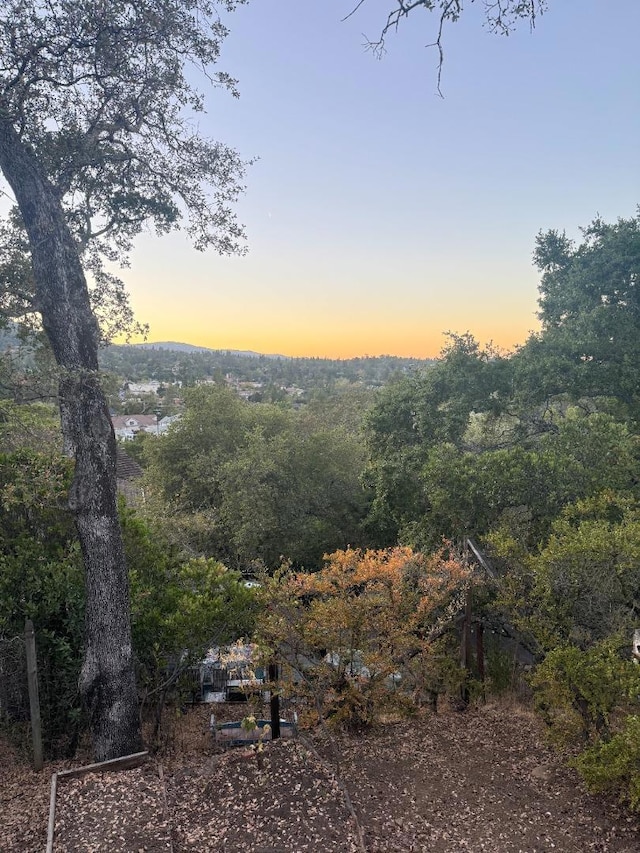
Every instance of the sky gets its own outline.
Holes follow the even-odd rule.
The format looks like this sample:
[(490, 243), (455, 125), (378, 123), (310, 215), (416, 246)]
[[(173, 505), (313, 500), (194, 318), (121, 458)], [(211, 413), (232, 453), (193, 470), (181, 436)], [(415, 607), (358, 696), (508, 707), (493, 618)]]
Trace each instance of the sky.
[(246, 225), (248, 253), (240, 258), (195, 251), (183, 234), (140, 236), (124, 276), (138, 319), (151, 325), (148, 341), (179, 341), (213, 348), (336, 358), (386, 354), (432, 358), (443, 347), (445, 331), (470, 332), (480, 341), (511, 350), (537, 329), (537, 274), (531, 259), (537, 232), (557, 228), (574, 237), (598, 214), (608, 221), (633, 216), (640, 201), (640, 2), (636, 0), (553, 0), (533, 31), (524, 23), (506, 39), (482, 27), (482, 4), (466, 5), (462, 20), (445, 28), (441, 98), (437, 92), (437, 53), (426, 46), (434, 39), (435, 17), (419, 9), (387, 40), (387, 52), (380, 61), (364, 49), (365, 38), (375, 38), (395, 0), (368, 0), (345, 22), (354, 0), (254, 0), (231, 15), (219, 67), (239, 79), (240, 100), (218, 89), (207, 96), (207, 114), (199, 120), (200, 130), (252, 159), (237, 216)]

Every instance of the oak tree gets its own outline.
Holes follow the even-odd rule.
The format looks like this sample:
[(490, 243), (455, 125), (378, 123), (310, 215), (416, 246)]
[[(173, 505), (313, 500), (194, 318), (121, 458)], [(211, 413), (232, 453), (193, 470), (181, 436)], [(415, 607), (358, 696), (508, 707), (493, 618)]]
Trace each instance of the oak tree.
[(318, 414), (287, 409), (274, 404), (245, 402), (228, 388), (204, 386), (186, 390), (184, 415), (161, 440), (145, 443), (144, 460), (147, 465), (146, 512), (164, 520), (162, 525), (186, 554), (216, 557), (235, 569), (250, 570), (257, 562), (275, 570), (283, 557), (310, 570), (320, 565), (324, 554), (351, 543), (363, 543), (362, 522), (366, 512), (368, 494), (360, 481), (366, 459), (360, 436), (337, 424), (339, 405), (333, 410), (334, 424), (329, 427)]
[(223, 253), (241, 250), (243, 233), (230, 208), (241, 188), (243, 163), (233, 150), (201, 137), (189, 117), (204, 110), (204, 97), (192, 84), (197, 75), (236, 94), (235, 81), (225, 73), (211, 74), (227, 31), (218, 13), (233, 10), (242, 0), (97, 0), (6, 0), (0, 10), (0, 167), (27, 236), (33, 280), (33, 305), (40, 316), (60, 371), (59, 398), (64, 443), (76, 462), (70, 500), (81, 544), (86, 576), (85, 648), (80, 687), (91, 714), (94, 751), (99, 760), (138, 750), (140, 743), (136, 690), (132, 660), (127, 573), (115, 499), (115, 439), (98, 374), (99, 329), (89, 296), (86, 273), (104, 276), (103, 259), (123, 262), (136, 234), (151, 222), (160, 234), (185, 223), (198, 249), (211, 246)]
[(538, 234), (533, 260), (541, 274), (539, 303), (542, 332), (529, 340), (518, 356), (516, 380), (529, 392), (538, 384), (534, 362), (544, 364), (551, 381), (546, 385), (567, 391), (573, 399), (615, 398), (636, 419), (640, 410), (637, 368), (640, 353), (638, 346), (640, 299), (638, 292), (638, 277), (640, 273), (640, 208), (634, 217), (620, 218), (614, 223), (605, 222), (599, 217), (581, 230), (581, 241), (573, 241), (563, 232), (552, 230)]

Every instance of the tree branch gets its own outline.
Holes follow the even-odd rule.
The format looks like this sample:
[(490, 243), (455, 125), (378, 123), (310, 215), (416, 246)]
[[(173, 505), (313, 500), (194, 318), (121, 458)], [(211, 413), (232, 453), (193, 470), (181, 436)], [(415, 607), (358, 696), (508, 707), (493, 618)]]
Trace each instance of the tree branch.
[[(446, 22), (456, 23), (464, 12), (463, 0), (402, 0), (396, 0), (397, 6), (389, 12), (377, 39), (364, 42), (366, 49), (371, 50), (378, 59), (386, 53), (386, 39), (390, 32), (397, 32), (401, 23), (420, 7), (437, 15), (436, 38), (425, 46), (435, 48), (438, 52), (437, 92), (443, 98), (441, 85), (444, 62), (443, 33)], [(506, 35), (513, 31), (519, 20), (527, 19), (532, 30), (535, 26), (537, 18), (547, 10), (547, 0), (483, 0), (485, 23), (491, 32)], [(345, 21), (355, 15), (367, 0), (359, 0), (356, 4), (342, 20)]]

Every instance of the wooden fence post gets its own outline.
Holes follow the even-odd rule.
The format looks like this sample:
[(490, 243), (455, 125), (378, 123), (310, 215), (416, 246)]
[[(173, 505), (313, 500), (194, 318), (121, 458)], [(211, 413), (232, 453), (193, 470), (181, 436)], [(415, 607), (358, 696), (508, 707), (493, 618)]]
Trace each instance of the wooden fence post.
[(482, 700), (486, 702), (485, 683), (485, 671), (484, 648), (484, 626), (480, 621), (476, 621), (476, 659), (478, 675), (481, 685), (481, 690)]
[(472, 586), (470, 581), (466, 592), (462, 640), (461, 645), (461, 660), (462, 666), (465, 672), (465, 679), (462, 687), (461, 698), (465, 708), (469, 703), (470, 698), (469, 683), (471, 672), (472, 655), (471, 644), (472, 601)]
[[(470, 574), (465, 592), (464, 607), (464, 615), (462, 626), (460, 649), (460, 665), (463, 672), (463, 681), (460, 688), (460, 699), (464, 707), (467, 707), (469, 700), (469, 689), (468, 684), (470, 672), (471, 652), (471, 624), (472, 612), (471, 593), (472, 579)], [(463, 565), (469, 569), (469, 550), (467, 536), (462, 539), (461, 554)]]
[(25, 636), (27, 671), (28, 686), (34, 762), (34, 768), (38, 771), (43, 768), (43, 754), (41, 720), (38, 686), (36, 648), (34, 627), (31, 619), (27, 619), (25, 623)]

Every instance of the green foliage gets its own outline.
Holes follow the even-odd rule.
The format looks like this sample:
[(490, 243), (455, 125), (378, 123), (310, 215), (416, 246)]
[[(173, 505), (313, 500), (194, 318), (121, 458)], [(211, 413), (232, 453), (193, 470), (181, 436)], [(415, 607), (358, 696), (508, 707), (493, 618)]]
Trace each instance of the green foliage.
[(543, 332), (531, 339), (514, 360), (517, 386), (525, 397), (540, 401), (561, 393), (575, 400), (583, 399), (615, 398), (633, 418), (638, 416), (640, 402), (638, 395), (637, 366), (640, 360), (639, 341), (640, 298), (636, 282), (640, 273), (640, 215), (611, 224), (598, 218), (582, 231), (582, 242), (577, 245), (563, 234), (553, 230), (538, 235), (534, 260), (542, 274), (539, 300)]
[(364, 464), (360, 445), (342, 429), (316, 430), (306, 434), (295, 425), (266, 442), (259, 430), (249, 437), (242, 454), (230, 459), (223, 468), (222, 477), (224, 491), (221, 516), (239, 560), (245, 564), (260, 558), (267, 566), (276, 566), (284, 556), (296, 564), (312, 568), (317, 565), (324, 554), (336, 546), (361, 541), (360, 523), (364, 513), (365, 497), (358, 479)]
[(637, 713), (640, 696), (640, 668), (633, 662), (620, 656), (627, 641), (608, 638), (586, 651), (573, 647), (558, 648), (551, 651), (535, 673), (532, 683), (536, 691), (536, 704), (550, 728), (552, 738), (562, 746), (583, 747), (572, 761), (592, 791), (616, 793), (634, 809), (640, 808), (640, 718)]
[(490, 348), (482, 349), (469, 333), (463, 335), (447, 334), (448, 341), (437, 362), (416, 376), (401, 378), (384, 389), (368, 418), (369, 440), (375, 455), (393, 448), (418, 445), (427, 446), (443, 442), (460, 443), (468, 426), (470, 412), (501, 412), (508, 393), (507, 360)]
[(640, 511), (636, 500), (627, 494), (609, 490), (566, 506), (551, 527), (551, 534), (541, 549), (530, 551), (525, 543), (504, 526), (489, 537), (494, 553), (510, 567), (501, 582), (497, 606), (505, 609), (523, 634), (532, 638), (546, 655), (531, 678), (537, 708), (548, 726), (551, 738), (561, 746), (582, 749), (574, 763), (593, 790), (615, 790), (637, 807), (639, 769), (633, 749), (627, 750), (628, 733), (633, 732), (640, 693), (640, 668), (629, 659), (629, 643), (637, 621), (636, 609), (640, 584)]
[(599, 640), (623, 630), (629, 634), (634, 626), (637, 595), (640, 584), (640, 520), (638, 508), (628, 509), (620, 523), (612, 523), (603, 519), (590, 519), (573, 522), (568, 513), (555, 523), (548, 544), (538, 557), (534, 557), (531, 564), (536, 575), (543, 605), (555, 626), (555, 635), (559, 641), (568, 640), (584, 648)]
[[(53, 449), (47, 453), (24, 449), (0, 457), (0, 636), (22, 636), (26, 617), (33, 620), (36, 632), (40, 688), (45, 746), (50, 753), (73, 751), (85, 722), (78, 689), (83, 644), (84, 582), (81, 557), (72, 518), (65, 504), (73, 465)], [(257, 608), (256, 600), (238, 576), (213, 560), (193, 560), (183, 563), (160, 533), (122, 506), (121, 519), (130, 574), (133, 639), (141, 693), (165, 701), (173, 682), (160, 692), (159, 686), (166, 682), (177, 662), (198, 658), (209, 645), (227, 642), (251, 632)], [(23, 426), (28, 420), (26, 410)]]
[(413, 474), (419, 480), (426, 506), (422, 518), (416, 518), (412, 527), (405, 522), (403, 538), (417, 545), (435, 543), (441, 535), (457, 538), (466, 535), (481, 536), (498, 527), (517, 511), (522, 519), (527, 518), (526, 542), (530, 547), (545, 540), (553, 522), (565, 506), (606, 489), (632, 494), (638, 491), (640, 464), (638, 439), (625, 424), (617, 422), (609, 415), (601, 413), (586, 414), (578, 409), (570, 409), (563, 416), (558, 415), (551, 430), (534, 439), (500, 450), (464, 451), (450, 443), (436, 445), (426, 452), (421, 471)]
[(507, 693), (513, 689), (514, 673), (515, 669), (513, 655), (485, 635), (485, 652), (486, 662), (485, 666), (486, 684), (486, 689), (489, 694), (500, 695)]
[[(422, 473), (431, 450), (438, 446), (451, 447), (451, 453), (462, 446), (472, 413), (484, 412), (491, 420), (502, 413), (508, 389), (507, 361), (489, 348), (482, 350), (470, 334), (456, 335), (449, 333), (449, 340), (437, 363), (417, 376), (403, 378), (384, 389), (367, 418), (367, 429), (371, 460), (368, 475), (375, 491), (370, 524), (381, 528), (392, 541), (399, 535), (403, 541), (417, 541), (411, 529), (433, 510), (429, 492), (425, 490)], [(444, 535), (449, 535), (450, 530), (438, 529), (434, 537), (420, 540), (433, 546)]]
[(379, 387), (387, 382), (396, 374), (410, 373), (423, 368), (430, 360), (388, 356), (345, 359), (292, 358), (219, 350), (202, 350), (179, 345), (167, 346), (149, 344), (140, 346), (110, 346), (100, 352), (100, 362), (103, 369), (114, 373), (131, 382), (156, 380), (169, 384), (179, 381), (184, 386), (191, 386), (199, 380), (214, 380), (221, 386), (227, 374), (243, 382), (256, 382), (275, 389), (294, 386), (304, 390), (315, 400), (341, 395), (344, 389)]
[(223, 387), (199, 387), (187, 393), (185, 415), (166, 437), (146, 444), (149, 472), (151, 511), (163, 515), (174, 539), (188, 554), (208, 554), (245, 570), (257, 562), (275, 569), (284, 557), (307, 567), (317, 566), (326, 552), (362, 540), (361, 523), (366, 511), (366, 494), (360, 481), (364, 465), (364, 448), (359, 436), (338, 425), (327, 426), (321, 411), (299, 413), (270, 404), (248, 404)]
[(0, 445), (5, 453), (29, 448), (35, 451), (40, 451), (43, 447), (58, 448), (62, 445), (60, 434), (60, 423), (58, 411), (53, 405), (42, 403), (18, 404), (5, 400), (0, 400)]
[(570, 643), (584, 650), (612, 635), (630, 635), (636, 624), (636, 605), (640, 580), (640, 509), (636, 500), (624, 494), (607, 491), (569, 505), (551, 525), (551, 533), (546, 542), (531, 550), (503, 525), (487, 538), (494, 555), (508, 567), (501, 585), (501, 602), (521, 630), (535, 637), (541, 649), (549, 650)]
[(626, 717), (622, 729), (607, 741), (599, 741), (585, 751), (573, 761), (591, 791), (598, 792), (615, 793), (623, 800), (628, 802), (632, 809), (640, 811), (640, 716), (634, 714)]
[(540, 313), (544, 328), (572, 327), (581, 317), (593, 318), (595, 313), (611, 313), (608, 319), (610, 330), (614, 329), (620, 320), (638, 311), (640, 300), (636, 285), (640, 261), (640, 215), (629, 219), (619, 219), (615, 224), (609, 224), (598, 218), (582, 230), (583, 241), (578, 247), (566, 235), (552, 230), (537, 236), (534, 260), (542, 275), (540, 286)]
[(563, 744), (584, 743), (608, 736), (612, 723), (613, 711), (625, 708), (632, 697), (637, 697), (640, 690), (640, 671), (630, 660), (620, 657), (624, 641), (614, 638), (607, 638), (586, 651), (573, 646), (558, 647), (550, 651), (543, 662), (538, 666), (531, 680), (532, 685), (536, 691), (536, 704), (549, 727), (554, 741)]
[[(543, 330), (509, 358), (479, 346), (469, 334), (451, 336), (437, 363), (420, 376), (406, 378), (384, 390), (368, 419), (371, 460), (369, 476), (375, 492), (371, 521), (389, 536), (421, 546), (437, 542), (440, 536), (481, 535), (498, 525), (501, 513), (520, 506), (530, 510), (529, 546), (546, 536), (551, 522), (566, 504), (606, 488), (638, 491), (637, 439), (623, 421), (638, 417), (639, 311), (637, 281), (640, 270), (640, 220), (639, 216), (609, 225), (598, 219), (583, 230), (583, 241), (578, 245), (554, 231), (539, 235), (534, 259), (541, 272), (540, 301)], [(579, 403), (580, 411), (567, 411), (568, 402)]]
[(162, 702), (171, 691), (162, 687), (169, 678), (169, 688), (176, 685), (171, 679), (189, 663), (200, 659), (210, 646), (224, 644), (251, 633), (257, 610), (255, 595), (243, 585), (240, 577), (215, 560), (201, 558), (183, 562), (160, 534), (124, 506), (121, 510), (121, 520), (129, 570), (132, 608), (132, 633), (138, 672), (139, 686), (144, 695), (161, 693)]
[(71, 463), (53, 451), (46, 453), (25, 449), (0, 456), (0, 636), (23, 635), (25, 619), (32, 618), (36, 630), (41, 708), (45, 747), (50, 751), (72, 751), (79, 733), (80, 703), (77, 688), (82, 640), (84, 588), (81, 560), (71, 516), (66, 507), (66, 496), (71, 474)]

